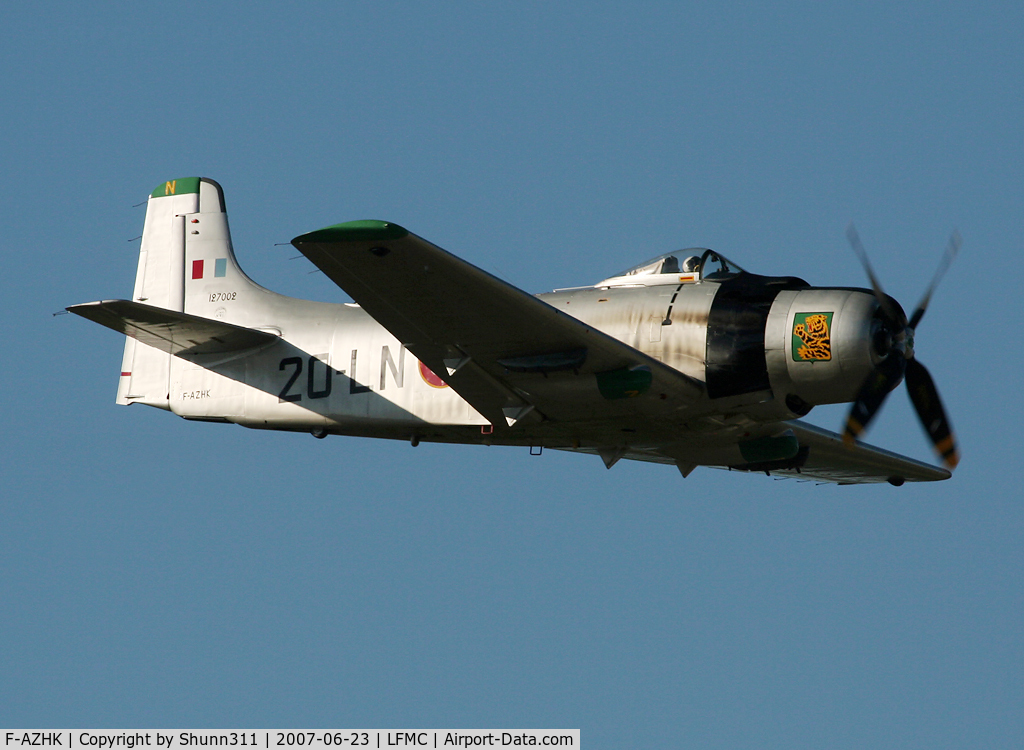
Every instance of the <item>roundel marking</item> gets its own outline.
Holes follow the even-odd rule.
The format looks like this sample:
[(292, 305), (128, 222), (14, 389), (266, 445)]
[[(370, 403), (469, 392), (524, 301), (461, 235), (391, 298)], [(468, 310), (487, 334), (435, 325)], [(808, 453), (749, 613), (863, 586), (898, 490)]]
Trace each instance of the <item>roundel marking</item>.
[(445, 388), (449, 385), (424, 364), (420, 361), (419, 366), (419, 372), (423, 380), (432, 387), (437, 388)]

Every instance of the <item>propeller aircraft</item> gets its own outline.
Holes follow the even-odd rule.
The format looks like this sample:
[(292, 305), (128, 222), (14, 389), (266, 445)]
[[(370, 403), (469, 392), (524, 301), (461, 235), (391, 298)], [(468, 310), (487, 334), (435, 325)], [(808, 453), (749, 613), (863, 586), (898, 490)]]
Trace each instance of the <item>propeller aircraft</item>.
[[(133, 298), (76, 304), (66, 310), (127, 335), (115, 402), (162, 408), (188, 420), (228, 423), (259, 429), (408, 440), (555, 449), (597, 455), (609, 469), (621, 458), (674, 465), (685, 478), (699, 465), (842, 484), (944, 480), (959, 461), (955, 441), (932, 378), (916, 358), (914, 335), (932, 295), (961, 241), (956, 233), (924, 298), (909, 319), (897, 301), (883, 292), (853, 227), (847, 231), (873, 288), (813, 287), (795, 276), (756, 276), (709, 248), (663, 254), (592, 285), (530, 295), (388, 221), (351, 221), (297, 236), (293, 245), (355, 301), (328, 304), (285, 297), (259, 286), (241, 271), (232, 248), (222, 187), (208, 178), (184, 178), (161, 183), (149, 196)], [(905, 379), (914, 406), (945, 468), (940, 468), (858, 441), (890, 391)], [(853, 403), (842, 436), (801, 420), (817, 404)]]

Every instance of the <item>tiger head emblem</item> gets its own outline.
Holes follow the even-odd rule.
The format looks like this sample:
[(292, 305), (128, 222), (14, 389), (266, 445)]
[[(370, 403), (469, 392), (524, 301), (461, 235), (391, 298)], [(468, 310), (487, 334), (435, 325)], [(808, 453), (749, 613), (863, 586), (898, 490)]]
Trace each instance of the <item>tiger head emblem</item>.
[(831, 361), (831, 351), (830, 330), (833, 313), (802, 313), (797, 315), (794, 321), (793, 336), (793, 360), (798, 361)]

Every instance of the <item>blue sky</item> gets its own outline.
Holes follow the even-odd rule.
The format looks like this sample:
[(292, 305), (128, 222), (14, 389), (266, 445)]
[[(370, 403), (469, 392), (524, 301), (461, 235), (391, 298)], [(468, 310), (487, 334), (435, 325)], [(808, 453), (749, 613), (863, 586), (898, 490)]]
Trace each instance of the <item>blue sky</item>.
[[(1019, 466), (1024, 140), (1024, 11), (1015, 3), (443, 4), (373, 3), (225, 4), (35, 4), (0, 10), (0, 159), (3, 166), (5, 358), (0, 414), (0, 726), (580, 727), (587, 747), (1014, 747), (1024, 742), (1024, 647)], [(392, 220), (531, 292), (588, 283), (675, 247), (712, 246), (753, 272), (798, 275), (818, 285), (865, 285), (843, 231), (854, 220), (888, 292), (913, 307), (956, 226), (965, 245), (918, 332), (917, 353), (936, 379), (962, 446), (963, 461), (951, 482), (921, 486), (831, 487), (699, 469), (684, 481), (674, 469), (558, 454), (277, 434), (185, 422), (160, 411), (113, 405), (122, 343), (113, 332), (55, 312), (70, 304), (131, 294), (146, 196), (161, 180), (203, 174), (224, 185), (238, 260), (255, 280), (283, 293), (325, 300), (347, 299), (293, 249), (274, 245), (333, 222), (369, 218)], [(930, 450), (901, 388), (871, 430), (868, 441), (929, 461)], [(838, 430), (844, 410), (816, 409), (809, 421)]]

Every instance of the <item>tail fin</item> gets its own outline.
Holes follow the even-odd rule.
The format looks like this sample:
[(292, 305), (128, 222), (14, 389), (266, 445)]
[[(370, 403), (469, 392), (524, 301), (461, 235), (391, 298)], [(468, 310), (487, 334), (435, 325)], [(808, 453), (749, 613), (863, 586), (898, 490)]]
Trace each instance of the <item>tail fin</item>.
[[(241, 302), (250, 296), (247, 292), (264, 290), (249, 279), (238, 266), (232, 249), (222, 188), (214, 181), (206, 178), (190, 177), (161, 183), (151, 194), (148, 200), (133, 301), (177, 312), (187, 312), (206, 317), (228, 317), (223, 306), (217, 307), (218, 296), (210, 287), (221, 289), (221, 297), (234, 295), (231, 301)], [(116, 402), (120, 404), (139, 403), (169, 409), (170, 354), (129, 337), (126, 341)], [(248, 305), (237, 305), (234, 312)]]

